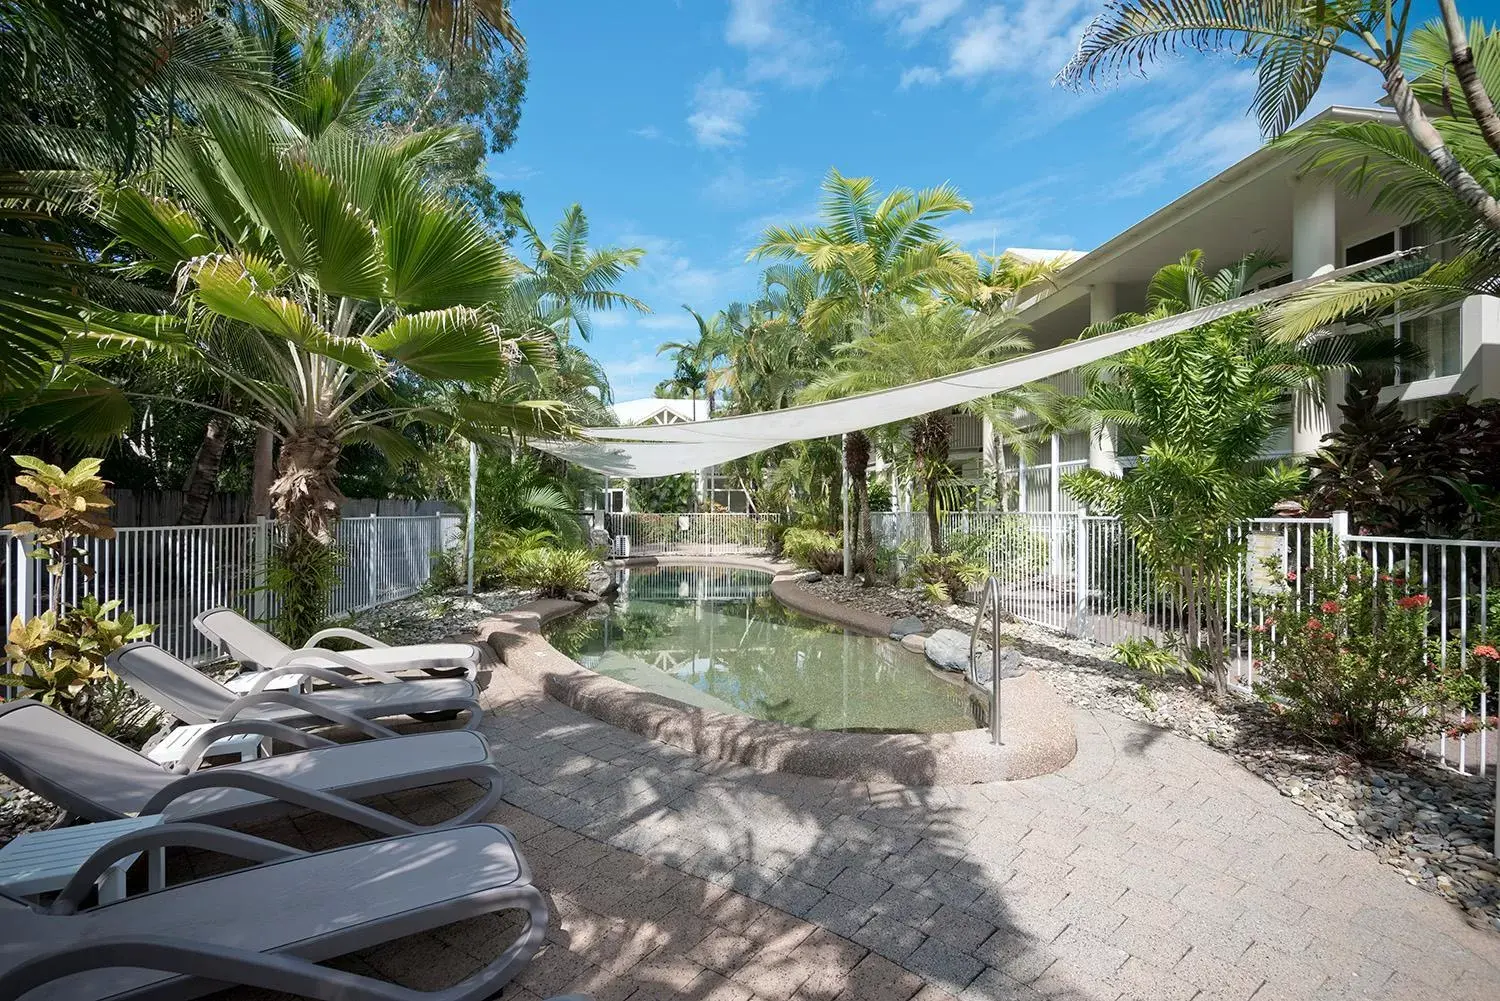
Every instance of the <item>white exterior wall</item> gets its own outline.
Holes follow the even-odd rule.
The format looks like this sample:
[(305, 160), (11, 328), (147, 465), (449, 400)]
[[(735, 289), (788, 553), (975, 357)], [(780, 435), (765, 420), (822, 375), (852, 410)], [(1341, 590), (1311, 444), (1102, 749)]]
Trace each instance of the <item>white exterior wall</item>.
[[(1122, 476), (1122, 471), (1117, 455), (1115, 429), (1107, 425), (1090, 438), (1088, 459), (1089, 467), (1111, 476)], [(1117, 306), (1117, 289), (1113, 283), (1100, 283), (1090, 287), (1090, 323), (1095, 324), (1107, 321), (1119, 313)]]

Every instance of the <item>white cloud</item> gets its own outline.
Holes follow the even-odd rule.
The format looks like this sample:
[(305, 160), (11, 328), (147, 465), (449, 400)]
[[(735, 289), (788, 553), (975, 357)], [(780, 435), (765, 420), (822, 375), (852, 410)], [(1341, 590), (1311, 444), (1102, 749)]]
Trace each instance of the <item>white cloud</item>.
[(922, 65), (906, 68), (900, 76), (899, 87), (904, 90), (916, 86), (929, 86), (939, 84), (943, 77), (942, 72), (935, 67)]
[(762, 204), (779, 196), (798, 184), (798, 176), (790, 171), (782, 170), (766, 175), (751, 175), (739, 162), (731, 164), (712, 179), (703, 190), (704, 196), (718, 205), (729, 208), (738, 208), (753, 204)]
[(644, 139), (651, 140), (657, 140), (663, 137), (662, 130), (653, 125), (649, 125), (631, 130), (631, 134)]
[(692, 112), (686, 121), (700, 146), (713, 148), (738, 145), (747, 133), (746, 122), (755, 113), (758, 102), (753, 92), (727, 83), (721, 71), (715, 70), (697, 84), (692, 103)]
[(791, 0), (731, 0), (729, 17), (725, 29), (725, 42), (746, 52), (746, 74), (751, 81), (767, 81), (790, 87), (817, 87), (831, 76), (842, 47), (828, 30), (805, 13)]
[(1085, 26), (1098, 6), (1090, 0), (1019, 0), (1013, 3), (992, 5), (980, 14), (965, 20), (950, 49), (949, 72), (956, 77), (972, 79), (996, 72), (1024, 71), (1033, 76), (1051, 77), (1064, 65), (1073, 52)]
[(919, 36), (945, 23), (963, 7), (965, 0), (875, 0), (873, 9), (876, 14), (896, 20), (897, 30), (909, 36)]

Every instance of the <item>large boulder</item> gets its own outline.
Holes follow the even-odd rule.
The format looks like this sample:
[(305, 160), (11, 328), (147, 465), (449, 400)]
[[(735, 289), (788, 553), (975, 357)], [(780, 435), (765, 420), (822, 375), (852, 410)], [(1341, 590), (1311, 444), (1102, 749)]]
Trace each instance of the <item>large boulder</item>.
[[(1013, 648), (1006, 647), (1000, 650), (1001, 673), (1002, 679), (1018, 677), (1029, 672), (1030, 668), (1023, 666), (1020, 653)], [(989, 688), (992, 671), (992, 659), (987, 657), (977, 659), (972, 676), (974, 682), (982, 688)]]
[(612, 545), (612, 540), (608, 530), (601, 526), (596, 526), (589, 531), (589, 543), (591, 547), (602, 549), (609, 551)]
[[(960, 631), (949, 628), (941, 628), (928, 637), (924, 646), (924, 652), (928, 660), (935, 666), (944, 670), (961, 673), (965, 671), (969, 661), (970, 637)], [(987, 653), (988, 649), (983, 643), (976, 646), (976, 653)]]
[(926, 627), (922, 620), (915, 616), (905, 616), (895, 621), (890, 632), (890, 639), (900, 640), (909, 635), (924, 632)]

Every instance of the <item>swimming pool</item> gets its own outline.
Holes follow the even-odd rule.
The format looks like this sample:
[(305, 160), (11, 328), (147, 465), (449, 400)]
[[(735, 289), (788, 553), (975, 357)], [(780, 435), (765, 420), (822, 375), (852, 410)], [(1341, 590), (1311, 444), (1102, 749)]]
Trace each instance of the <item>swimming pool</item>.
[(889, 640), (860, 636), (786, 610), (771, 594), (769, 574), (717, 566), (682, 566), (620, 570), (621, 594), (606, 616), (594, 618), (574, 615), (549, 625), (546, 637), (558, 649), (598, 673), (685, 704), (821, 730), (932, 733), (974, 729), (976, 707), (963, 685), (934, 673), (923, 657)]

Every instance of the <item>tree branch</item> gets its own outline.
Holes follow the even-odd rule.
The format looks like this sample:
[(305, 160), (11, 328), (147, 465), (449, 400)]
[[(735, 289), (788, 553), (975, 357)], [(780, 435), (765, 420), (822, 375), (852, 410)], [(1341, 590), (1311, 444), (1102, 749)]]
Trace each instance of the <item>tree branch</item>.
[(1486, 142), (1495, 153), (1500, 154), (1500, 119), (1478, 73), (1468, 41), (1465, 27), (1453, 0), (1440, 0), (1441, 13), (1455, 71), (1472, 114)]

